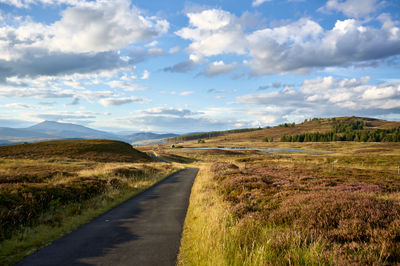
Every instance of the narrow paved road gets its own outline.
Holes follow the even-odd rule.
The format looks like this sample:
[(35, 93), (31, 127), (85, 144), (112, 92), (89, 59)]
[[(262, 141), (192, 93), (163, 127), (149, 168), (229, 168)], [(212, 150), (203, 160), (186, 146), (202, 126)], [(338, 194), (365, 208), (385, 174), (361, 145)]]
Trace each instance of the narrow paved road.
[(172, 175), (157, 185), (119, 205), (85, 225), (57, 240), (48, 246), (27, 257), (16, 265), (153, 265), (175, 265), (180, 243), (181, 234), (188, 205), (191, 187), (199, 169), (187, 168), (177, 173)]

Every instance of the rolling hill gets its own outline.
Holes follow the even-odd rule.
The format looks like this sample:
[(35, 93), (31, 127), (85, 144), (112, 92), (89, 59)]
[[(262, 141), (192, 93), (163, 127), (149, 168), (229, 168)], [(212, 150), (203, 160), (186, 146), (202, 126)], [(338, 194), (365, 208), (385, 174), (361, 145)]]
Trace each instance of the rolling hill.
[(145, 162), (154, 161), (148, 155), (135, 149), (129, 144), (124, 142), (112, 140), (63, 140), (39, 142), (35, 143), (20, 144), (9, 146), (4, 146), (0, 147), (0, 157), (14, 159), (48, 159), (63, 158), (84, 160), (102, 162)]
[[(317, 132), (322, 133), (327, 133), (331, 131), (334, 125), (338, 123), (338, 121), (342, 121), (346, 123), (350, 123), (358, 121), (361, 121), (365, 123), (364, 130), (369, 131), (373, 131), (377, 129), (388, 129), (398, 127), (400, 127), (400, 122), (381, 120), (372, 118), (358, 117), (338, 117), (334, 118), (329, 118), (313, 119), (305, 121), (302, 123), (296, 124), (292, 123), (279, 125), (274, 127), (239, 133), (234, 133), (228, 134), (229, 130), (223, 135), (207, 138), (207, 133), (201, 134), (197, 139), (206, 139), (207, 145), (223, 145), (226, 143), (235, 143), (237, 144), (249, 142), (263, 142), (267, 137), (270, 141), (272, 138), (274, 142), (279, 141), (282, 136), (293, 136), (308, 133), (313, 133)], [(184, 136), (181, 137), (169, 139), (171, 142), (180, 141), (185, 141)], [(190, 137), (187, 141), (196, 140), (193, 136), (188, 136)]]
[(148, 140), (157, 140), (175, 137), (179, 136), (180, 135), (170, 133), (164, 134), (160, 134), (149, 132), (138, 132), (140, 133), (135, 133), (130, 135), (124, 136), (124, 139), (129, 140), (129, 142), (133, 143)]

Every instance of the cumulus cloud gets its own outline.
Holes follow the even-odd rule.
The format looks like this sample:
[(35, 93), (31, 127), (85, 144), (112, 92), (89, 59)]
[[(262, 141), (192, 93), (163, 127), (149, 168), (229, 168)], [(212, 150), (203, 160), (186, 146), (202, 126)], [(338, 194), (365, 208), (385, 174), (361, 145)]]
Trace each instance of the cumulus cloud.
[(149, 100), (142, 98), (132, 96), (130, 97), (108, 98), (100, 99), (99, 102), (100, 104), (106, 107), (109, 106), (118, 106), (131, 103), (137, 103), (141, 104), (148, 103), (149, 101)]
[(196, 13), (188, 13), (189, 22), (190, 26), (183, 28), (175, 33), (183, 39), (187, 39), (192, 41), (188, 48), (191, 53), (199, 57), (216, 55), (224, 53), (235, 53), (244, 54), (245, 50), (245, 41), (243, 37), (243, 30), (239, 20), (237, 17), (226, 11), (215, 9), (209, 9), (211, 10), (206, 10)]
[(347, 0), (343, 1), (339, 0), (328, 0), (325, 6), (319, 9), (319, 11), (336, 11), (341, 12), (347, 16), (350, 17), (354, 17), (358, 18), (366, 16), (376, 11), (377, 10), (378, 0)]
[(355, 19), (338, 20), (332, 29), (325, 29), (318, 23), (309, 18), (303, 18), (285, 25), (260, 29), (253, 31), (244, 31), (243, 23), (234, 15), (226, 11), (213, 9), (187, 14), (189, 18), (189, 26), (175, 32), (179, 37), (192, 41), (187, 49), (192, 56), (207, 57), (229, 53), (250, 55), (250, 59), (243, 62), (252, 70), (253, 74), (262, 75), (293, 72), (303, 74), (315, 69), (358, 63), (366, 63), (386, 58), (400, 54), (400, 30), (397, 26), (398, 22), (391, 19), (389, 15), (382, 15), (378, 17), (381, 26), (364, 25), (364, 23)]
[(252, 94), (237, 97), (237, 103), (248, 105), (263, 106), (279, 113), (282, 118), (284, 116), (301, 119), (319, 116), (320, 117), (347, 115), (374, 116), (400, 113), (400, 83), (388, 82), (373, 85), (369, 84), (370, 78), (366, 77), (358, 79), (340, 79), (329, 76), (327, 77), (320, 77), (313, 79), (304, 81), (299, 90), (287, 88), (266, 93)]
[(150, 17), (145, 17), (134, 7), (130, 8), (130, 1), (124, 0), (118, 0), (114, 1), (105, 1), (89, 2), (84, 6), (79, 6), (67, 8), (63, 13), (61, 20), (55, 23), (50, 27), (54, 35), (50, 40), (50, 49), (56, 51), (80, 53), (89, 52), (102, 52), (112, 50), (120, 49), (133, 42), (149, 40), (167, 31), (169, 27), (168, 21)]
[(226, 64), (222, 61), (216, 61), (212, 63), (208, 65), (207, 65), (202, 74), (206, 75), (208, 77), (213, 77), (219, 75), (225, 74), (231, 72), (237, 68), (238, 66), (236, 62), (234, 62), (230, 64)]
[[(118, 0), (116, 1), (89, 1), (67, 7), (61, 14), (61, 19), (50, 25), (34, 22), (28, 19), (16, 20), (12, 24), (0, 27), (0, 79), (14, 75), (22, 76), (27, 75), (33, 76), (38, 75), (54, 75), (76, 73), (86, 73), (101, 70), (113, 69), (127, 66), (137, 59), (133, 58), (121, 58), (117, 50), (137, 42), (150, 40), (168, 31), (169, 25), (167, 21), (156, 17), (143, 15), (136, 7), (132, 6), (128, 0)], [(13, 4), (23, 6), (34, 1), (14, 1)], [(161, 52), (152, 48), (146, 53), (150, 56)], [(47, 1), (52, 3), (57, 1)]]

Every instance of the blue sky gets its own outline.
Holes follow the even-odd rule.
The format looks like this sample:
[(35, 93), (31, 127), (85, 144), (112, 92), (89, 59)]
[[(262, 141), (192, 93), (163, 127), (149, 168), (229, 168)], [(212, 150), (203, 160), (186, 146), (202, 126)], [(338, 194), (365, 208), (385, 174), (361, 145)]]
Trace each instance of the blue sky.
[(46, 120), (75, 123), (104, 130), (117, 131), (191, 132), (274, 125), (286, 122), (300, 122), (307, 118), (357, 115), (400, 121), (400, 2), (372, 0), (336, 0), (320, 1), (304, 0), (194, 1), (64, 0), (0, 0), (0, 126), (22, 127)]

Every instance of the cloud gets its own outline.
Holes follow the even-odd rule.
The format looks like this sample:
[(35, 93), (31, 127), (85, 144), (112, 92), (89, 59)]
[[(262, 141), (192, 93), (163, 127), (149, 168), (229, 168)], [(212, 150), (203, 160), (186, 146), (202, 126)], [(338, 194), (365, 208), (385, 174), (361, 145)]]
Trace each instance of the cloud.
[(71, 106), (78, 105), (79, 105), (80, 101), (80, 99), (81, 98), (75, 97), (72, 102), (67, 105), (73, 105)]
[(233, 94), (237, 92), (237, 89), (227, 90), (221, 90), (213, 89), (209, 89), (208, 88), (207, 93), (212, 93), (227, 94)]
[(258, 90), (262, 90), (271, 89), (271, 88), (273, 89), (277, 89), (285, 87), (293, 87), (296, 85), (292, 84), (285, 84), (279, 81), (277, 81), (263, 86), (259, 86)]
[(166, 72), (183, 73), (187, 72), (193, 69), (196, 65), (196, 63), (192, 60), (188, 60), (176, 64), (172, 66), (164, 68), (163, 71)]
[(142, 48), (135, 48), (129, 53), (130, 58), (129, 62), (133, 64), (137, 64), (145, 61), (151, 58), (162, 56), (165, 54), (164, 50), (160, 48), (151, 48), (147, 50), (146, 50)]
[(162, 108), (158, 107), (160, 108), (153, 108), (145, 110), (140, 111), (140, 113), (148, 115), (161, 115), (170, 116), (181, 117), (197, 115), (202, 114), (201, 112), (195, 112), (188, 109), (183, 109), (177, 108), (179, 109), (173, 108)]
[(79, 73), (90, 73), (103, 70), (108, 70), (126, 67), (130, 66), (126, 62), (122, 61), (117, 53), (113, 52), (108, 52), (93, 54), (76, 54), (48, 53), (42, 50), (36, 51), (32, 51), (26, 50), (26, 55), (22, 58), (10, 61), (0, 59), (0, 81), (12, 76), (28, 76), (33, 77), (42, 75), (47, 76), (52, 76)]
[(89, 2), (84, 6), (79, 6), (67, 8), (62, 14), (62, 18), (51, 26), (51, 30), (53, 30), (54, 37), (50, 38), (50, 50), (56, 51), (80, 53), (91, 52), (101, 52), (119, 49), (135, 42), (149, 40), (160, 35), (168, 30), (169, 26), (168, 21), (150, 17), (144, 17), (136, 7), (130, 7), (130, 1), (124, 0), (117, 0), (115, 1), (105, 1)]
[(325, 29), (318, 23), (309, 18), (303, 18), (285, 25), (260, 29), (253, 31), (244, 31), (243, 23), (235, 15), (223, 10), (210, 9), (195, 13), (188, 13), (189, 25), (176, 32), (178, 36), (191, 42), (187, 49), (191, 56), (208, 57), (230, 53), (249, 56), (250, 60), (245, 60), (244, 64), (249, 67), (254, 75), (264, 75), (293, 72), (300, 74), (304, 74), (316, 69), (323, 69), (329, 67), (361, 63), (367, 63), (391, 57), (400, 54), (400, 30), (397, 26), (398, 22), (391, 19), (389, 15), (382, 15), (377, 18), (380, 25), (372, 22), (367, 26), (362, 22), (355, 19), (338, 20), (332, 29)]
[(364, 17), (376, 11), (378, 6), (378, 0), (361, 0), (363, 1), (355, 0), (344, 0), (346, 1), (338, 0), (328, 0), (325, 6), (317, 10), (322, 11), (336, 11), (341, 12), (348, 17), (354, 17), (359, 18)]
[[(73, 1), (39, 1), (43, 3), (72, 3), (61, 13), (61, 19), (49, 25), (35, 22), (29, 19), (14, 18), (13, 23), (0, 27), (0, 81), (7, 77), (14, 76), (58, 75), (62, 74), (83, 73), (127, 67), (138, 59), (124, 58), (120, 56), (118, 50), (134, 43), (153, 39), (168, 31), (169, 25), (167, 21), (153, 16), (146, 16), (127, 0), (118, 0), (114, 1), (89, 1), (85, 2)], [(161, 53), (158, 48), (151, 48), (145, 53), (140, 60), (144, 60), (144, 56), (155, 56)], [(34, 1), (15, 1), (11, 3), (22, 8)]]
[(72, 120), (76, 121), (84, 119), (95, 119), (96, 117), (97, 116), (91, 113), (87, 114), (79, 113), (72, 113), (68, 112), (60, 113), (62, 112), (58, 113), (53, 113), (39, 114), (35, 116), (37, 117), (45, 120), (58, 121), (68, 121)]
[(270, 0), (255, 0), (252, 2), (252, 6), (255, 7), (260, 5), (266, 2), (272, 1)]
[(290, 117), (299, 120), (312, 117), (323, 117), (347, 115), (373, 116), (396, 114), (400, 113), (400, 83), (388, 82), (372, 85), (368, 84), (370, 80), (369, 76), (358, 79), (340, 79), (330, 76), (326, 76), (304, 81), (299, 90), (293, 89), (287, 87), (278, 91), (274, 91), (266, 93), (252, 94), (237, 97), (237, 103), (252, 106), (262, 106), (268, 109), (270, 113), (276, 113), (282, 117)]
[(3, 3), (8, 5), (12, 5), (18, 8), (28, 8), (32, 5), (44, 4), (49, 5), (59, 5), (63, 4), (70, 5), (74, 5), (83, 4), (87, 2), (84, 0), (0, 0), (0, 3)]
[(216, 55), (224, 53), (232, 53), (245, 54), (245, 39), (243, 38), (243, 30), (239, 20), (237, 17), (226, 11), (215, 9), (209, 9), (211, 10), (206, 10), (196, 13), (188, 13), (189, 22), (190, 26), (181, 29), (175, 33), (182, 38), (193, 41), (188, 48), (189, 52), (199, 57)]
[(114, 80), (109, 82), (106, 84), (112, 88), (120, 88), (126, 91), (145, 91), (149, 89), (147, 88), (137, 84), (134, 84), (127, 82), (119, 80)]
[(205, 128), (208, 131), (228, 129), (236, 128), (238, 123), (236, 119), (212, 119), (204, 117), (183, 117), (164, 115), (146, 115), (142, 116), (127, 117), (120, 120), (129, 125), (136, 127), (151, 131), (175, 132), (184, 133), (204, 131)]
[(234, 62), (231, 64), (226, 64), (222, 61), (216, 61), (206, 66), (206, 67), (202, 73), (208, 77), (212, 77), (224, 74), (231, 72), (237, 68), (238, 66), (236, 62)]
[(176, 47), (173, 47), (169, 49), (169, 53), (171, 54), (178, 53), (176, 52), (180, 51), (180, 47), (178, 46), (174, 46)]
[(182, 96), (188, 96), (194, 94), (194, 91), (182, 91), (184, 92), (180, 92), (179, 95)]
[(150, 72), (148, 70), (144, 70), (144, 71), (141, 78), (142, 80), (146, 80), (149, 79), (150, 75)]
[(132, 96), (130, 97), (111, 98), (107, 98), (101, 99), (100, 98), (99, 103), (102, 105), (106, 107), (109, 106), (118, 106), (131, 103), (137, 103), (141, 104), (148, 103), (149, 101), (149, 100)]

